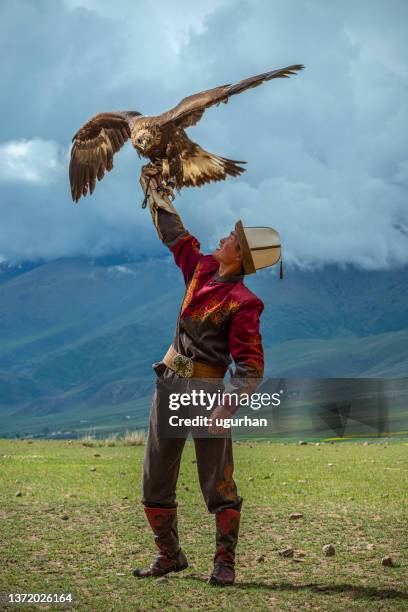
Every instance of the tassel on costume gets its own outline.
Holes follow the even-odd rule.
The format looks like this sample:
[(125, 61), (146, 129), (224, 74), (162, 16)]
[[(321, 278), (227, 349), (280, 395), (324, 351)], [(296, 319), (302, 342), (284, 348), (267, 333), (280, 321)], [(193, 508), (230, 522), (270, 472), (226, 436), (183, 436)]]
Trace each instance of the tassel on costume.
[(284, 278), (284, 274), (283, 265), (282, 259), (281, 258), (280, 265), (280, 271), (279, 276), (281, 280)]

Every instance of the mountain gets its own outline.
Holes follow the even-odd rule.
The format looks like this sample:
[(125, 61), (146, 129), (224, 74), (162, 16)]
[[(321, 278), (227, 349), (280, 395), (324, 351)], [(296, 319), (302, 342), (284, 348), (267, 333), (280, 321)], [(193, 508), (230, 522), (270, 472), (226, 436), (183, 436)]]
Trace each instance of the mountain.
[[(178, 309), (184, 289), (180, 273), (169, 259), (129, 261), (125, 256), (100, 260), (71, 259), (23, 264), (17, 268), (0, 265), (0, 435), (13, 435), (17, 433), (58, 431), (111, 430), (145, 425), (153, 386), (151, 363), (161, 358), (171, 341)], [(408, 370), (408, 302), (407, 269), (375, 272), (327, 267), (317, 271), (287, 270), (285, 279), (281, 282), (274, 271), (267, 271), (247, 279), (247, 284), (265, 303), (262, 324), (267, 374), (282, 377), (405, 377)]]

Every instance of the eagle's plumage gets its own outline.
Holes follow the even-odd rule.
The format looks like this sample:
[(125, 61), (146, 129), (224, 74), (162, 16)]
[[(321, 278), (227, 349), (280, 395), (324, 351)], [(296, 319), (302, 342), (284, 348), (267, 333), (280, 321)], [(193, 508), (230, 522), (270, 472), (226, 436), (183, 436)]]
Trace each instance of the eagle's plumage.
[(184, 186), (200, 186), (209, 182), (223, 180), (228, 176), (238, 176), (246, 170), (240, 165), (246, 162), (227, 159), (208, 152), (189, 139), (184, 129), (194, 125), (201, 119), (206, 109), (222, 102), (227, 103), (230, 96), (240, 93), (275, 78), (286, 78), (302, 69), (304, 65), (293, 65), (288, 67), (257, 75), (233, 84), (224, 85), (186, 97), (174, 108), (158, 116), (144, 116), (135, 111), (122, 111), (98, 114), (81, 127), (74, 137), (69, 171), (72, 197), (75, 203), (89, 192), (93, 193), (96, 183), (96, 179), (101, 180), (106, 172), (113, 168), (113, 156), (124, 144), (130, 138), (139, 155), (149, 158), (156, 167), (160, 165), (163, 181), (173, 181), (178, 189)]

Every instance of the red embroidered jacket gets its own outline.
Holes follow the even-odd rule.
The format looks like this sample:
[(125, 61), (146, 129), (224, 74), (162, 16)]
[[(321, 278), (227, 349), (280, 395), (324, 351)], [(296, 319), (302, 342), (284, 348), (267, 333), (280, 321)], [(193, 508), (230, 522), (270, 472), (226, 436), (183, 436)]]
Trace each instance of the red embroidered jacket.
[[(229, 367), (232, 357), (236, 367), (230, 382), (235, 387), (232, 391), (240, 393), (253, 391), (262, 380), (264, 369), (264, 357), (260, 330), (260, 316), (264, 307), (262, 301), (243, 284), (243, 276), (218, 276), (219, 262), (211, 255), (203, 255), (200, 251), (200, 243), (186, 231), (179, 216), (159, 209), (158, 220), (162, 240), (173, 254), (176, 264), (181, 268), (186, 285), (186, 291), (180, 311), (173, 341), (173, 345), (177, 351), (195, 360)], [(231, 412), (236, 412), (237, 406), (227, 406)]]

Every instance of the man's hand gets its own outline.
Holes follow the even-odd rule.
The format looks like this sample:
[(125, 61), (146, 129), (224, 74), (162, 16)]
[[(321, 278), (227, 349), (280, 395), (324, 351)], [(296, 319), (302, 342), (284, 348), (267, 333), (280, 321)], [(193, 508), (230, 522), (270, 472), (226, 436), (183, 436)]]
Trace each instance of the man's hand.
[(222, 406), (219, 406), (211, 413), (210, 417), (212, 420), (212, 424), (208, 428), (209, 434), (222, 434), (226, 433), (227, 429), (221, 425), (216, 424), (217, 419), (219, 421), (231, 418), (231, 413), (227, 409)]

